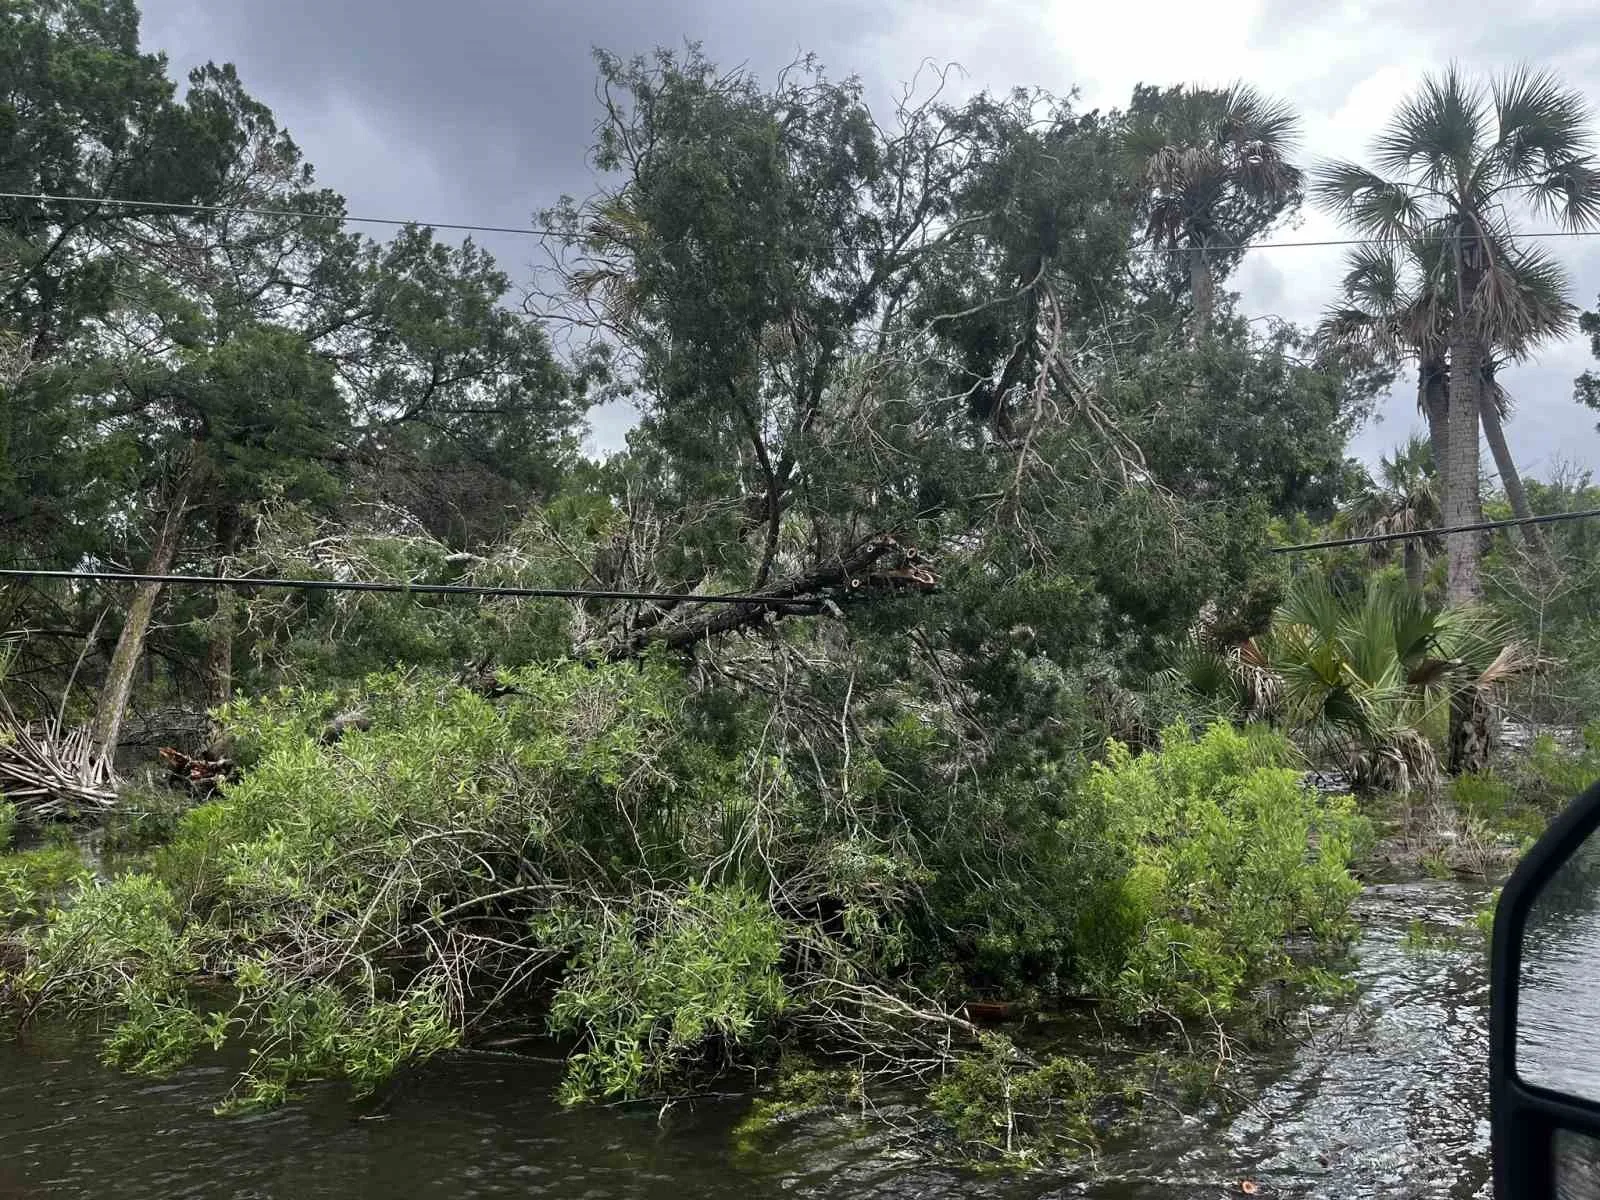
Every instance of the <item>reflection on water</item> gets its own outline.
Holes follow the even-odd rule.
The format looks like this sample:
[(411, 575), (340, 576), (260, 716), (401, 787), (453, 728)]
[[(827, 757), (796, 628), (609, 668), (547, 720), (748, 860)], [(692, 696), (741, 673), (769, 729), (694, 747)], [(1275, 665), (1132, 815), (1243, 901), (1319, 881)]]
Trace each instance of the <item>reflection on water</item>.
[(232, 1076), (222, 1066), (197, 1068), (159, 1083), (120, 1075), (49, 1041), (0, 1046), (0, 1200), (43, 1198), (310, 1200), (320, 1197), (562, 1197), (625, 1200), (774, 1197), (1033, 1200), (1091, 1196), (1108, 1200), (1202, 1200), (1240, 1195), (1246, 1179), (1264, 1196), (1353, 1200), (1392, 1196), (1462, 1200), (1488, 1196), (1485, 954), (1478, 946), (1417, 952), (1402, 945), (1411, 921), (1459, 929), (1482, 901), (1482, 890), (1447, 882), (1375, 888), (1362, 899), (1364, 933), (1353, 972), (1363, 992), (1356, 1000), (1313, 1014), (1279, 1053), (1256, 1067), (1258, 1102), (1239, 1114), (1158, 1119), (1070, 1172), (1015, 1178), (980, 1176), (927, 1163), (890, 1132), (858, 1133), (832, 1120), (819, 1120), (748, 1145), (731, 1134), (747, 1103), (736, 1097), (658, 1112), (652, 1107), (563, 1111), (551, 1103), (556, 1067), (475, 1057), (440, 1063), (399, 1084), (379, 1109), (356, 1110), (326, 1097), (259, 1117), (219, 1121), (208, 1112)]
[(1586, 1135), (1567, 1130), (1557, 1130), (1553, 1139), (1552, 1151), (1555, 1167), (1556, 1200), (1600, 1200), (1600, 1142)]
[(1519, 981), (1515, 1047), (1517, 1072), (1527, 1082), (1600, 1103), (1600, 987), (1595, 983), (1596, 963), (1600, 963), (1600, 837), (1591, 837), (1561, 867), (1536, 899), (1528, 915)]

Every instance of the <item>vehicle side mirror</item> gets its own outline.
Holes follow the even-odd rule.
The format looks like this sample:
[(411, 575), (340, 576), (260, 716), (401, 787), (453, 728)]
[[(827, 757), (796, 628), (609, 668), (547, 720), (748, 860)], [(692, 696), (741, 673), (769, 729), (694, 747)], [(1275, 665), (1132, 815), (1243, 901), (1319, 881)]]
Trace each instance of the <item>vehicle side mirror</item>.
[(1506, 882), (1495, 915), (1491, 956), (1491, 1132), (1496, 1200), (1600, 1200), (1600, 785), (1595, 784), (1556, 818)]

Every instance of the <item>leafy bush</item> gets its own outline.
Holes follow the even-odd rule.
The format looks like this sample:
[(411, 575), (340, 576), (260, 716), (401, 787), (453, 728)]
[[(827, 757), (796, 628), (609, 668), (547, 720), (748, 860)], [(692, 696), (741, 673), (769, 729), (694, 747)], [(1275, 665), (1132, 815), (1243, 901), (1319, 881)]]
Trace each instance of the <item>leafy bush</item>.
[(570, 1057), (563, 1096), (568, 1102), (659, 1091), (677, 1068), (715, 1046), (747, 1046), (787, 1005), (787, 991), (778, 969), (784, 931), (765, 901), (739, 888), (704, 889), (696, 885), (664, 901), (647, 896), (620, 911), (601, 909), (577, 928), (580, 949), (555, 997), (550, 1020), (553, 1031), (580, 1036), (584, 1047)]
[(1519, 764), (1514, 784), (1530, 803), (1542, 806), (1549, 815), (1553, 815), (1578, 795), (1600, 779), (1600, 721), (1594, 721), (1583, 730), (1580, 745), (1576, 752), (1563, 749), (1550, 734), (1542, 734), (1535, 739), (1525, 760)]
[(1197, 738), (1182, 726), (1167, 730), (1161, 752), (1136, 756), (1117, 744), (1084, 784), (1083, 797), (1101, 813), (1111, 843), (1127, 868), (1088, 908), (1079, 932), (1084, 980), (1132, 1014), (1159, 1012), (1216, 1014), (1233, 1009), (1249, 989), (1264, 979), (1294, 975), (1288, 940), (1298, 933), (1327, 946), (1348, 933), (1348, 907), (1360, 887), (1347, 868), (1369, 830), (1349, 797), (1326, 797), (1304, 787), (1281, 736), (1217, 724)]
[(1451, 780), (1450, 797), (1469, 828), (1479, 827), (1486, 831), (1518, 838), (1535, 837), (1544, 829), (1550, 815), (1536, 794), (1493, 772), (1463, 774)]
[(1340, 766), (1358, 786), (1404, 791), (1430, 786), (1439, 778), (1451, 695), (1467, 696), (1475, 710), (1491, 707), (1513, 680), (1527, 673), (1534, 660), (1509, 623), (1479, 609), (1433, 608), (1399, 576), (1378, 573), (1356, 591), (1338, 591), (1325, 575), (1306, 575), (1290, 586), (1268, 633), (1236, 646), (1197, 641), (1179, 649), (1169, 674), (1224, 715), (1277, 721), (1304, 741), (1318, 759)]
[[(458, 1045), (486, 1027), (545, 1027), (573, 1041), (564, 1100), (670, 1093), (777, 1044), (788, 1029), (892, 1064), (904, 1044), (927, 1062), (950, 1056), (955, 1023), (937, 1027), (939, 1005), (984, 991), (1095, 991), (1115, 998), (1129, 1015), (1229, 1011), (1257, 981), (1291, 973), (1288, 937), (1337, 938), (1354, 884), (1345, 869), (1360, 826), (1347, 804), (1301, 791), (1282, 738), (1216, 726), (1197, 737), (1174, 726), (1160, 751), (1137, 755), (1119, 745), (1088, 775), (1046, 760), (952, 781), (938, 776), (945, 745), (939, 724), (886, 704), (841, 765), (837, 791), (816, 759), (805, 772), (773, 752), (760, 705), (697, 705), (680, 673), (661, 664), (592, 667), (569, 663), (505, 673), (499, 699), (422, 674), (372, 676), (357, 695), (300, 690), (232, 705), (223, 715), (247, 770), (218, 797), (177, 817), (173, 841), (148, 855), (148, 873), (85, 882), (26, 936), (17, 992), (26, 1007), (92, 1015), (112, 1026), (106, 1057), (140, 1071), (167, 1069), (203, 1046), (245, 1042), (255, 1051), (229, 1106), (272, 1104), (323, 1078), (369, 1091), (403, 1063)], [(358, 701), (366, 719), (330, 739), (326, 718)], [(1041, 1104), (1067, 1106), (1060, 1073), (1036, 1080)]]
[(4, 800), (0, 800), (0, 852), (10, 850), (17, 821), (17, 812), (15, 806)]
[(0, 855), (0, 927), (17, 924), (42, 915), (63, 889), (89, 872), (75, 846), (56, 845)]
[(929, 1095), (933, 1109), (947, 1124), (959, 1151), (968, 1156), (983, 1157), (999, 1154), (1003, 1160), (1020, 1166), (1035, 1163), (1047, 1156), (1073, 1157), (1092, 1150), (1098, 1142), (1095, 1115), (1109, 1086), (1092, 1064), (1074, 1056), (1056, 1056), (1037, 1066), (1019, 1062), (1014, 1050), (1005, 1040), (989, 1035), (978, 1052), (963, 1059)]

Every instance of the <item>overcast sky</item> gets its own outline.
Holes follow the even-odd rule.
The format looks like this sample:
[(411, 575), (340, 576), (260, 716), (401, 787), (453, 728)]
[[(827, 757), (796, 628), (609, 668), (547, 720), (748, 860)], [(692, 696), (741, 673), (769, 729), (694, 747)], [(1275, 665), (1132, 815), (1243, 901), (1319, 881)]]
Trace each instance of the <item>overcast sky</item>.
[[(247, 86), (274, 110), (318, 167), (321, 181), (347, 195), (353, 214), (519, 226), (561, 194), (590, 191), (585, 155), (596, 117), (592, 47), (627, 55), (693, 38), (722, 64), (745, 63), (767, 78), (802, 51), (815, 51), (835, 77), (856, 73), (882, 98), (929, 59), (962, 65), (968, 90), (1037, 84), (1061, 93), (1076, 87), (1088, 106), (1120, 106), (1136, 83), (1248, 81), (1295, 104), (1304, 118), (1304, 158), (1361, 157), (1373, 134), (1423, 73), (1455, 59), (1475, 73), (1527, 62), (1555, 69), (1600, 107), (1600, 24), (1587, 0), (1278, 0), (1150, 0), (1121, 4), (1036, 0), (813, 0), (809, 3), (713, 0), (144, 0), (146, 45), (167, 52), (179, 72), (209, 59), (237, 62)], [(1559, 461), (1600, 470), (1596, 415), (1571, 401), (1572, 379), (1590, 364), (1587, 344), (1576, 339), (1503, 376), (1519, 405), (1509, 436), (1523, 470), (1541, 476)], [(1247, 313), (1274, 313), (1309, 323), (1330, 298), (1341, 267), (1338, 250), (1282, 249), (1251, 254), (1235, 281)], [(1417, 426), (1413, 391), (1402, 383), (1378, 422), (1359, 433), (1353, 450), (1370, 461)], [(1554, 243), (1573, 274), (1578, 303), (1593, 309), (1600, 289), (1600, 238)], [(527, 277), (533, 248), (515, 237), (483, 237), (514, 277)], [(1339, 237), (1335, 223), (1309, 209), (1290, 237)], [(600, 419), (594, 437), (603, 446), (620, 436), (614, 419)]]

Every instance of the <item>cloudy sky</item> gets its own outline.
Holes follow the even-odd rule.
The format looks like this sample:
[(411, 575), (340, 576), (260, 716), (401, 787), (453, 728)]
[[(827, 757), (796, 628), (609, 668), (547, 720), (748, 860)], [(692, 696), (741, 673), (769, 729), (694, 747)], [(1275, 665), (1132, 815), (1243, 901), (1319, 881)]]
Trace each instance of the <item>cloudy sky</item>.
[[(1123, 4), (1061, 0), (813, 0), (809, 3), (710, 0), (144, 0), (146, 44), (166, 51), (179, 71), (210, 59), (236, 62), (248, 86), (275, 110), (354, 214), (525, 226), (535, 210), (563, 194), (590, 190), (585, 155), (596, 117), (590, 48), (600, 46), (625, 55), (693, 38), (723, 64), (744, 63), (767, 77), (802, 51), (815, 51), (835, 76), (858, 74), (876, 96), (886, 97), (928, 60), (961, 64), (969, 90), (1038, 84), (1060, 93), (1075, 87), (1089, 106), (1120, 106), (1136, 83), (1249, 81), (1294, 103), (1303, 115), (1305, 157), (1356, 157), (1421, 74), (1454, 59), (1478, 73), (1526, 62), (1556, 70), (1600, 107), (1600, 27), (1589, 0), (1472, 0), (1464, 20), (1459, 0), (1150, 0)], [(1586, 344), (1576, 339), (1503, 377), (1520, 405), (1509, 435), (1523, 470), (1538, 475), (1563, 462), (1600, 470), (1595, 415), (1571, 402), (1572, 378), (1591, 363)], [(1235, 282), (1247, 311), (1312, 321), (1327, 301), (1340, 271), (1337, 250), (1283, 249), (1251, 254)], [(1370, 461), (1416, 426), (1414, 398), (1402, 384), (1378, 421), (1358, 435), (1355, 450)], [(1600, 238), (1554, 243), (1573, 273), (1578, 302), (1592, 308), (1600, 291)], [(484, 238), (514, 276), (526, 276), (533, 247), (514, 237)], [(1286, 238), (1339, 237), (1335, 224), (1310, 211)], [(601, 420), (594, 433), (602, 445), (619, 435), (614, 421)]]

